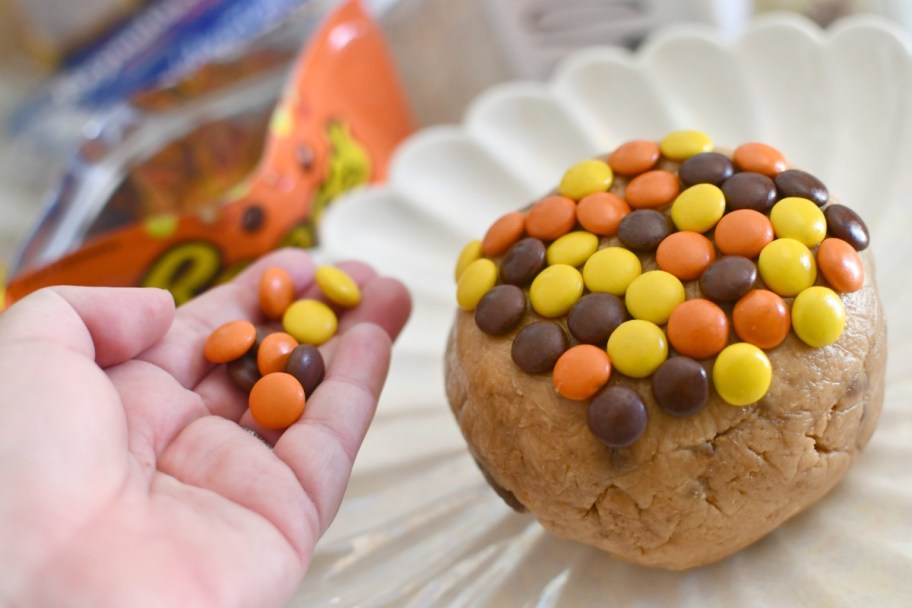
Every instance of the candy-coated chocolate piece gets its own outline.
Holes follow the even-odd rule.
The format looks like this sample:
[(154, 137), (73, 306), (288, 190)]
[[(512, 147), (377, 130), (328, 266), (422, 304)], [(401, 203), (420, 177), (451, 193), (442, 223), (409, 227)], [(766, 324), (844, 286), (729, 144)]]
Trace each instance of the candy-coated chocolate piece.
[(681, 191), (678, 179), (673, 173), (663, 170), (651, 170), (636, 176), (628, 183), (624, 195), (626, 200), (631, 208), (658, 208), (672, 203)]
[(777, 238), (793, 238), (810, 248), (819, 245), (826, 235), (827, 226), (824, 214), (817, 205), (807, 199), (798, 197), (788, 197), (781, 200), (774, 205), (770, 213), (770, 220)]
[(700, 289), (705, 297), (716, 302), (734, 302), (748, 292), (753, 286), (757, 277), (757, 268), (751, 260), (742, 256), (723, 256), (711, 264), (700, 278)]
[(697, 280), (716, 257), (715, 250), (711, 241), (701, 234), (694, 232), (682, 231), (671, 234), (660, 243), (656, 252), (656, 261), (660, 269), (672, 274), (682, 281)]
[(772, 370), (770, 362), (762, 350), (751, 344), (740, 342), (728, 346), (720, 352), (715, 361), (712, 372), (714, 388), (721, 398), (730, 405), (741, 407), (758, 402), (768, 391), (772, 377)]
[(597, 345), (604, 348), (612, 332), (622, 323), (627, 320), (627, 313), (622, 300), (618, 297), (609, 293), (590, 293), (583, 296), (570, 310), (567, 317), (567, 325), (570, 332), (579, 342), (589, 344)]
[(582, 274), (586, 287), (593, 292), (603, 292), (620, 296), (624, 295), (629, 285), (642, 271), (641, 263), (638, 257), (631, 251), (622, 247), (607, 247), (596, 252), (586, 261)]
[(283, 329), (300, 343), (310, 344), (318, 346), (331, 338), (337, 330), (338, 322), (336, 315), (332, 309), (323, 302), (312, 299), (301, 299), (294, 302), (286, 311), (282, 319)]
[(503, 282), (514, 285), (523, 286), (531, 282), (546, 264), (546, 247), (541, 240), (533, 238), (524, 238), (511, 247), (501, 262), (500, 271), (500, 277)]
[(754, 172), (740, 172), (734, 174), (722, 184), (721, 188), (729, 210), (743, 209), (751, 209), (763, 213), (768, 212), (775, 203), (777, 196), (776, 184), (768, 176)]
[(621, 220), (632, 211), (629, 206), (621, 197), (609, 192), (604, 192), (586, 196), (578, 202), (576, 211), (577, 219), (582, 227), (592, 233), (603, 236), (613, 236), (617, 233)]
[(750, 209), (739, 209), (730, 212), (723, 216), (716, 226), (714, 236), (716, 245), (723, 254), (743, 256), (749, 258), (754, 258), (758, 257), (763, 248), (774, 239), (774, 232), (773, 227), (767, 216), (757, 211)]
[(683, 285), (680, 280), (670, 273), (660, 270), (646, 271), (634, 279), (630, 284), (627, 290), (625, 300), (628, 311), (633, 318), (649, 321), (658, 325), (665, 324), (675, 307), (684, 302), (686, 295)]
[(519, 323), (526, 311), (526, 298), (522, 289), (516, 286), (504, 284), (495, 286), (482, 297), (474, 311), (474, 319), (480, 330), (489, 335), (501, 335), (510, 331)]
[(611, 385), (601, 392), (590, 402), (587, 414), (587, 422), (590, 430), (596, 439), (610, 448), (622, 448), (630, 446), (638, 440), (646, 429), (648, 414), (642, 398), (631, 388), (621, 385)]
[(534, 204), (527, 213), (525, 223), (525, 231), (528, 236), (543, 240), (554, 240), (568, 233), (576, 223), (576, 203), (567, 197), (554, 195), (545, 197)]
[(546, 251), (546, 257), (548, 265), (563, 264), (575, 267), (583, 265), (590, 256), (598, 250), (599, 240), (597, 236), (586, 231), (575, 231), (562, 236), (549, 245)]
[(511, 356), (516, 365), (525, 372), (531, 374), (544, 373), (552, 370), (560, 355), (568, 349), (569, 343), (567, 336), (559, 324), (548, 321), (532, 322), (523, 328), (514, 338), (511, 349)]
[(614, 368), (620, 373), (635, 378), (645, 378), (652, 374), (665, 360), (668, 354), (668, 346), (665, 334), (656, 324), (643, 320), (633, 319), (623, 323), (613, 332), (608, 341), (607, 352)]
[(693, 130), (682, 130), (673, 132), (667, 135), (660, 141), (659, 146), (662, 155), (671, 160), (678, 161), (683, 161), (695, 155), (713, 151), (714, 146), (712, 141), (709, 136), (702, 132)]
[(781, 238), (773, 241), (764, 247), (758, 259), (758, 265), (761, 278), (768, 288), (781, 296), (788, 297), (794, 296), (815, 283), (817, 275), (816, 263), (813, 255), (805, 245), (796, 240), (789, 238)]
[(671, 233), (671, 228), (665, 214), (651, 209), (640, 209), (632, 212), (624, 217), (620, 222), (617, 235), (622, 244), (631, 250), (643, 252), (655, 251), (661, 241)]
[(226, 371), (230, 381), (238, 388), (246, 393), (248, 393), (261, 376), (257, 363), (257, 358), (251, 351), (239, 358), (231, 361), (226, 364)]
[(656, 371), (652, 379), (652, 386), (653, 394), (657, 403), (665, 412), (678, 417), (690, 416), (700, 412), (708, 404), (709, 394), (709, 379), (705, 369), (698, 361), (685, 356), (675, 356), (666, 360)]
[(847, 242), (841, 239), (831, 237), (823, 240), (817, 251), (817, 262), (821, 272), (832, 288), (838, 292), (849, 293), (859, 290), (864, 282), (864, 268), (862, 260), (856, 250)]
[(505, 214), (496, 220), (489, 228), (482, 240), (482, 254), (492, 257), (502, 255), (523, 236), (525, 227), (525, 215), (518, 211)]
[(783, 342), (791, 329), (790, 313), (787, 305), (781, 297), (770, 290), (752, 290), (738, 300), (733, 309), (732, 316), (732, 323), (736, 334), (742, 341), (753, 344), (765, 350), (771, 350)]
[(708, 183), (719, 186), (727, 179), (732, 176), (734, 169), (732, 162), (727, 156), (716, 152), (707, 152), (690, 157), (679, 166), (679, 177), (686, 187), (701, 183)]
[(319, 349), (313, 345), (301, 344), (291, 352), (286, 362), (285, 372), (295, 377), (301, 384), (307, 397), (311, 396), (316, 388), (322, 381), (325, 375), (325, 362)]
[(848, 207), (838, 204), (831, 204), (824, 211), (829, 235), (845, 240), (858, 251), (864, 250), (869, 244), (869, 234), (867, 226), (858, 214)]
[(454, 272), (454, 277), (457, 282), (469, 264), (482, 257), (482, 243), (480, 239), (475, 239), (466, 244), (461, 251), (458, 257)]
[(337, 305), (345, 307), (353, 307), (358, 305), (361, 300), (360, 288), (352, 277), (342, 269), (332, 266), (322, 266), (317, 268), (315, 275), (316, 282), (326, 298)]
[(707, 359), (716, 355), (727, 345), (729, 334), (729, 322), (725, 313), (717, 304), (705, 299), (695, 298), (684, 302), (673, 310), (668, 320), (667, 333), (670, 344), (679, 354), (696, 359)]
[(829, 288), (820, 286), (812, 286), (799, 293), (792, 304), (792, 323), (794, 331), (802, 341), (814, 348), (821, 348), (829, 345), (837, 341), (841, 335), (845, 326), (846, 318), (845, 308), (839, 295)]
[(296, 422), (304, 411), (306, 402), (304, 389), (295, 377), (283, 372), (276, 372), (264, 376), (255, 384), (251, 390), (249, 398), (249, 407), (251, 415), (260, 426), (272, 430), (284, 430)]
[(559, 193), (574, 200), (579, 200), (590, 194), (608, 191), (613, 183), (613, 172), (606, 162), (596, 159), (588, 159), (571, 166), (564, 174), (559, 184)]
[(671, 208), (671, 218), (677, 229), (701, 233), (712, 229), (724, 214), (726, 202), (722, 189), (712, 184), (698, 184), (685, 189), (674, 201)]
[(255, 326), (251, 322), (244, 320), (235, 320), (223, 324), (215, 329), (207, 338), (204, 344), (203, 354), (206, 360), (212, 363), (225, 363), (240, 358), (253, 346), (257, 334)]
[(271, 320), (276, 320), (280, 319), (284, 311), (295, 299), (294, 286), (291, 276), (283, 267), (270, 267), (265, 270), (261, 276), (258, 287), (259, 306), (264, 315)]
[(298, 341), (292, 336), (284, 332), (274, 332), (265, 337), (259, 347), (257, 353), (257, 365), (262, 376), (271, 373), (285, 370), (285, 365), (291, 352), (299, 345)]
[(820, 207), (824, 206), (829, 199), (829, 192), (825, 185), (816, 177), (804, 171), (795, 169), (789, 169), (776, 176), (774, 181), (780, 197), (802, 197), (810, 200)]
[(611, 153), (608, 159), (608, 163), (615, 172), (622, 175), (635, 175), (650, 170), (658, 161), (660, 154), (659, 146), (651, 140), (633, 140), (624, 143)]
[(575, 267), (565, 264), (557, 264), (546, 267), (533, 281), (529, 290), (529, 299), (534, 310), (542, 316), (551, 318), (561, 316), (567, 313), (574, 304), (578, 301), (582, 294), (584, 286), (582, 275)]
[(497, 278), (497, 267), (491, 259), (481, 258), (468, 265), (462, 274), (457, 284), (457, 301), (460, 307), (467, 311), (473, 311), (484, 294), (496, 284)]
[(732, 159), (735, 165), (742, 171), (751, 171), (774, 177), (787, 169), (787, 163), (783, 154), (775, 148), (763, 143), (752, 142), (740, 145), (733, 152)]
[(570, 400), (585, 400), (591, 397), (606, 384), (610, 376), (611, 365), (607, 352), (602, 348), (587, 344), (579, 344), (568, 349), (558, 358), (553, 370), (553, 381), (555, 388), (560, 395)]

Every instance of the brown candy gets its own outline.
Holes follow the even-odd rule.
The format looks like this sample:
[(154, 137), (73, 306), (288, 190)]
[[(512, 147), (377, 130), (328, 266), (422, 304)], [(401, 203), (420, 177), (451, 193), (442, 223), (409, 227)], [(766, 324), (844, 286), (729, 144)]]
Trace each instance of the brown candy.
[(705, 297), (716, 302), (734, 302), (747, 293), (752, 287), (757, 277), (757, 269), (755, 265), (750, 259), (740, 256), (724, 256), (711, 264), (700, 278), (700, 287)]
[(605, 347), (612, 332), (627, 319), (626, 308), (619, 297), (607, 293), (591, 293), (582, 297), (570, 310), (567, 318), (568, 328), (573, 337), (582, 343)]
[(291, 351), (285, 365), (285, 372), (295, 377), (301, 384), (307, 397), (311, 396), (313, 392), (322, 381), (325, 374), (325, 364), (321, 353), (317, 347), (307, 344), (301, 344)]
[(501, 280), (505, 283), (522, 286), (530, 283), (544, 266), (546, 261), (546, 248), (543, 242), (535, 238), (525, 238), (516, 243), (506, 254), (501, 262), (500, 274)]
[(682, 163), (679, 169), (679, 177), (686, 186), (690, 186), (701, 183), (708, 183), (718, 186), (733, 175), (734, 169), (732, 161), (725, 155), (715, 152), (707, 152), (690, 157)]
[(226, 364), (226, 371), (230, 380), (236, 387), (245, 392), (249, 392), (257, 381), (261, 376), (257, 362), (256, 353), (249, 352), (240, 358)]
[(685, 356), (676, 356), (668, 359), (660, 366), (653, 376), (652, 383), (653, 393), (657, 403), (664, 411), (672, 415), (680, 417), (694, 415), (703, 409), (709, 400), (709, 382), (707, 373), (703, 366), (695, 360)]
[(668, 220), (664, 214), (658, 211), (650, 209), (642, 209), (631, 212), (621, 220), (618, 230), (618, 238), (627, 248), (636, 251), (655, 251), (661, 241), (670, 234), (671, 230)]
[(869, 243), (869, 233), (866, 225), (857, 213), (848, 207), (838, 204), (834, 204), (827, 207), (824, 211), (829, 235), (847, 241), (855, 250), (860, 251), (868, 247)]
[(824, 206), (829, 198), (828, 189), (819, 179), (808, 173), (797, 169), (791, 169), (782, 172), (775, 177), (774, 182), (780, 198), (791, 197), (802, 197), (810, 200), (820, 207)]
[(647, 412), (644, 402), (637, 392), (627, 386), (613, 385), (602, 391), (591, 400), (588, 410), (587, 421), (591, 432), (601, 443), (613, 448), (620, 448), (632, 445), (644, 432), (647, 422)]
[(741, 172), (735, 174), (723, 182), (721, 188), (725, 197), (728, 210), (745, 209), (752, 209), (766, 214), (775, 203), (777, 198), (777, 192), (775, 184), (768, 176), (752, 172)]
[(519, 323), (526, 311), (526, 298), (522, 289), (514, 285), (498, 285), (489, 290), (479, 301), (474, 312), (474, 319), (480, 330), (489, 335), (501, 335), (507, 333)]
[(516, 365), (526, 372), (532, 374), (547, 372), (551, 370), (560, 356), (568, 348), (569, 344), (567, 337), (561, 326), (554, 322), (546, 321), (532, 323), (523, 328), (513, 340), (511, 354)]

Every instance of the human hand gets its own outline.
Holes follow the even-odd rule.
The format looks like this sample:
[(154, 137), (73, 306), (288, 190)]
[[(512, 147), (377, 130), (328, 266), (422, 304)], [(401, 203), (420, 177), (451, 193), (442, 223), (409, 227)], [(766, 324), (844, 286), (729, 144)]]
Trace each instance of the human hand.
[[(341, 264), (361, 285), (363, 302), (340, 317), (339, 334), (321, 348), (327, 363), (326, 380), (309, 396), (303, 417), (283, 433), (260, 430), (247, 411), (247, 397), (229, 383), (224, 367), (205, 362), (202, 344), (214, 328), (231, 319), (258, 320), (257, 283), (265, 267), (282, 266), (292, 275), (298, 292), (313, 291), (314, 262), (302, 251), (282, 250), (259, 261), (230, 282), (175, 310), (170, 294), (161, 290), (60, 287), (35, 292), (0, 315), (0, 552), (0, 604), (36, 606), (278, 606), (290, 599), (308, 566), (315, 543), (333, 519), (349, 479), (353, 460), (373, 415), (389, 362), (391, 341), (403, 327), (411, 308), (405, 287), (359, 263)], [(253, 428), (266, 439), (265, 443), (243, 428)]]

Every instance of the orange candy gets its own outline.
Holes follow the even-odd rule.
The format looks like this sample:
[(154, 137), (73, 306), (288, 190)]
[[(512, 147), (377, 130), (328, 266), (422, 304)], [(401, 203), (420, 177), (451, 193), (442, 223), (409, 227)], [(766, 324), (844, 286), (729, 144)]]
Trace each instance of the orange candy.
[(210, 363), (227, 363), (239, 358), (245, 354), (253, 344), (256, 338), (256, 328), (251, 322), (244, 320), (236, 320), (225, 323), (214, 330), (205, 340), (203, 352), (204, 356)]
[(264, 375), (275, 372), (284, 371), (286, 363), (291, 353), (299, 344), (297, 340), (292, 336), (283, 332), (274, 332), (263, 338), (257, 351), (257, 365), (260, 373)]
[(770, 177), (774, 177), (786, 169), (788, 165), (784, 157), (780, 151), (766, 144), (760, 143), (746, 143), (736, 148), (732, 157), (734, 164), (742, 170), (760, 173)]
[(589, 195), (578, 201), (576, 213), (579, 223), (588, 231), (598, 235), (609, 236), (614, 236), (622, 219), (631, 212), (630, 207), (621, 197), (609, 192), (602, 192)]
[(741, 340), (765, 350), (774, 348), (783, 342), (789, 333), (791, 322), (789, 309), (785, 302), (779, 295), (767, 290), (752, 290), (746, 294), (735, 304), (732, 315), (732, 320), (735, 332)]
[(605, 349), (587, 344), (578, 344), (565, 351), (558, 359), (553, 370), (553, 382), (559, 394), (568, 399), (577, 400), (584, 400), (590, 398), (607, 383), (611, 372), (611, 365), (609, 357)]
[(726, 314), (717, 304), (705, 299), (690, 299), (675, 307), (670, 316), (667, 327), (668, 339), (674, 349), (680, 354), (697, 359), (707, 359), (716, 355), (727, 345), (729, 334), (729, 323)]
[(820, 245), (817, 252), (817, 259), (820, 270), (831, 287), (838, 292), (849, 293), (859, 290), (864, 282), (864, 269), (862, 261), (856, 250), (847, 242), (838, 238), (827, 238)]
[(714, 236), (716, 244), (721, 252), (726, 255), (737, 255), (752, 258), (758, 257), (763, 248), (774, 239), (774, 232), (772, 224), (766, 215), (755, 210), (749, 209), (738, 209), (723, 216), (716, 226)]
[(656, 260), (660, 269), (670, 273), (682, 281), (698, 279), (706, 269), (717, 258), (711, 241), (700, 233), (685, 231), (681, 231), (673, 233), (661, 241), (656, 252)]
[(651, 169), (659, 159), (660, 151), (658, 146), (655, 142), (648, 140), (634, 140), (625, 143), (618, 147), (608, 158), (608, 163), (614, 172), (623, 175), (635, 175)]
[(488, 256), (497, 256), (503, 254), (522, 237), (525, 226), (525, 215), (519, 211), (508, 213), (501, 217), (492, 224), (486, 233), (482, 241), (482, 252)]
[(294, 301), (294, 286), (290, 274), (284, 269), (280, 267), (270, 267), (264, 271), (260, 279), (258, 291), (260, 307), (263, 313), (268, 319), (275, 320), (280, 319), (286, 308)]
[(652, 208), (661, 207), (672, 203), (680, 192), (680, 185), (677, 177), (668, 171), (658, 170), (653, 170), (641, 174), (631, 180), (627, 185), (625, 193), (625, 198), (630, 207), (637, 208)]
[(547, 241), (554, 240), (567, 233), (572, 229), (576, 221), (576, 203), (571, 199), (563, 196), (553, 195), (544, 198), (535, 203), (529, 211), (525, 219), (525, 229), (528, 236)]
[(252, 388), (249, 397), (249, 408), (254, 420), (264, 428), (272, 430), (284, 430), (290, 426), (299, 419), (305, 408), (305, 396), (303, 387), (295, 377), (283, 372), (275, 372), (264, 376), (257, 381)]

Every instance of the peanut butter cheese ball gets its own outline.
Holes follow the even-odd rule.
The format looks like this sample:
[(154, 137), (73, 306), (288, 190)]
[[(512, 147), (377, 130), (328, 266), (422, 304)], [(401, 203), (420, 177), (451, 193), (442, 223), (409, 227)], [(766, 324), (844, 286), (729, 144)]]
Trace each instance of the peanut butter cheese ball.
[(821, 498), (838, 483), (874, 432), (882, 404), (886, 348), (885, 322), (876, 289), (867, 227), (854, 211), (838, 203), (819, 179), (789, 165), (779, 150), (762, 143), (746, 143), (729, 152), (716, 150), (708, 135), (695, 131), (678, 131), (659, 141), (629, 141), (604, 157), (584, 160), (568, 169), (556, 191), (494, 222), (479, 240), (466, 244), (455, 266), (457, 310), (446, 351), (446, 388), (450, 405), (471, 452), (488, 482), (514, 509), (530, 511), (553, 535), (587, 543), (636, 564), (678, 570), (711, 564), (751, 544)]

